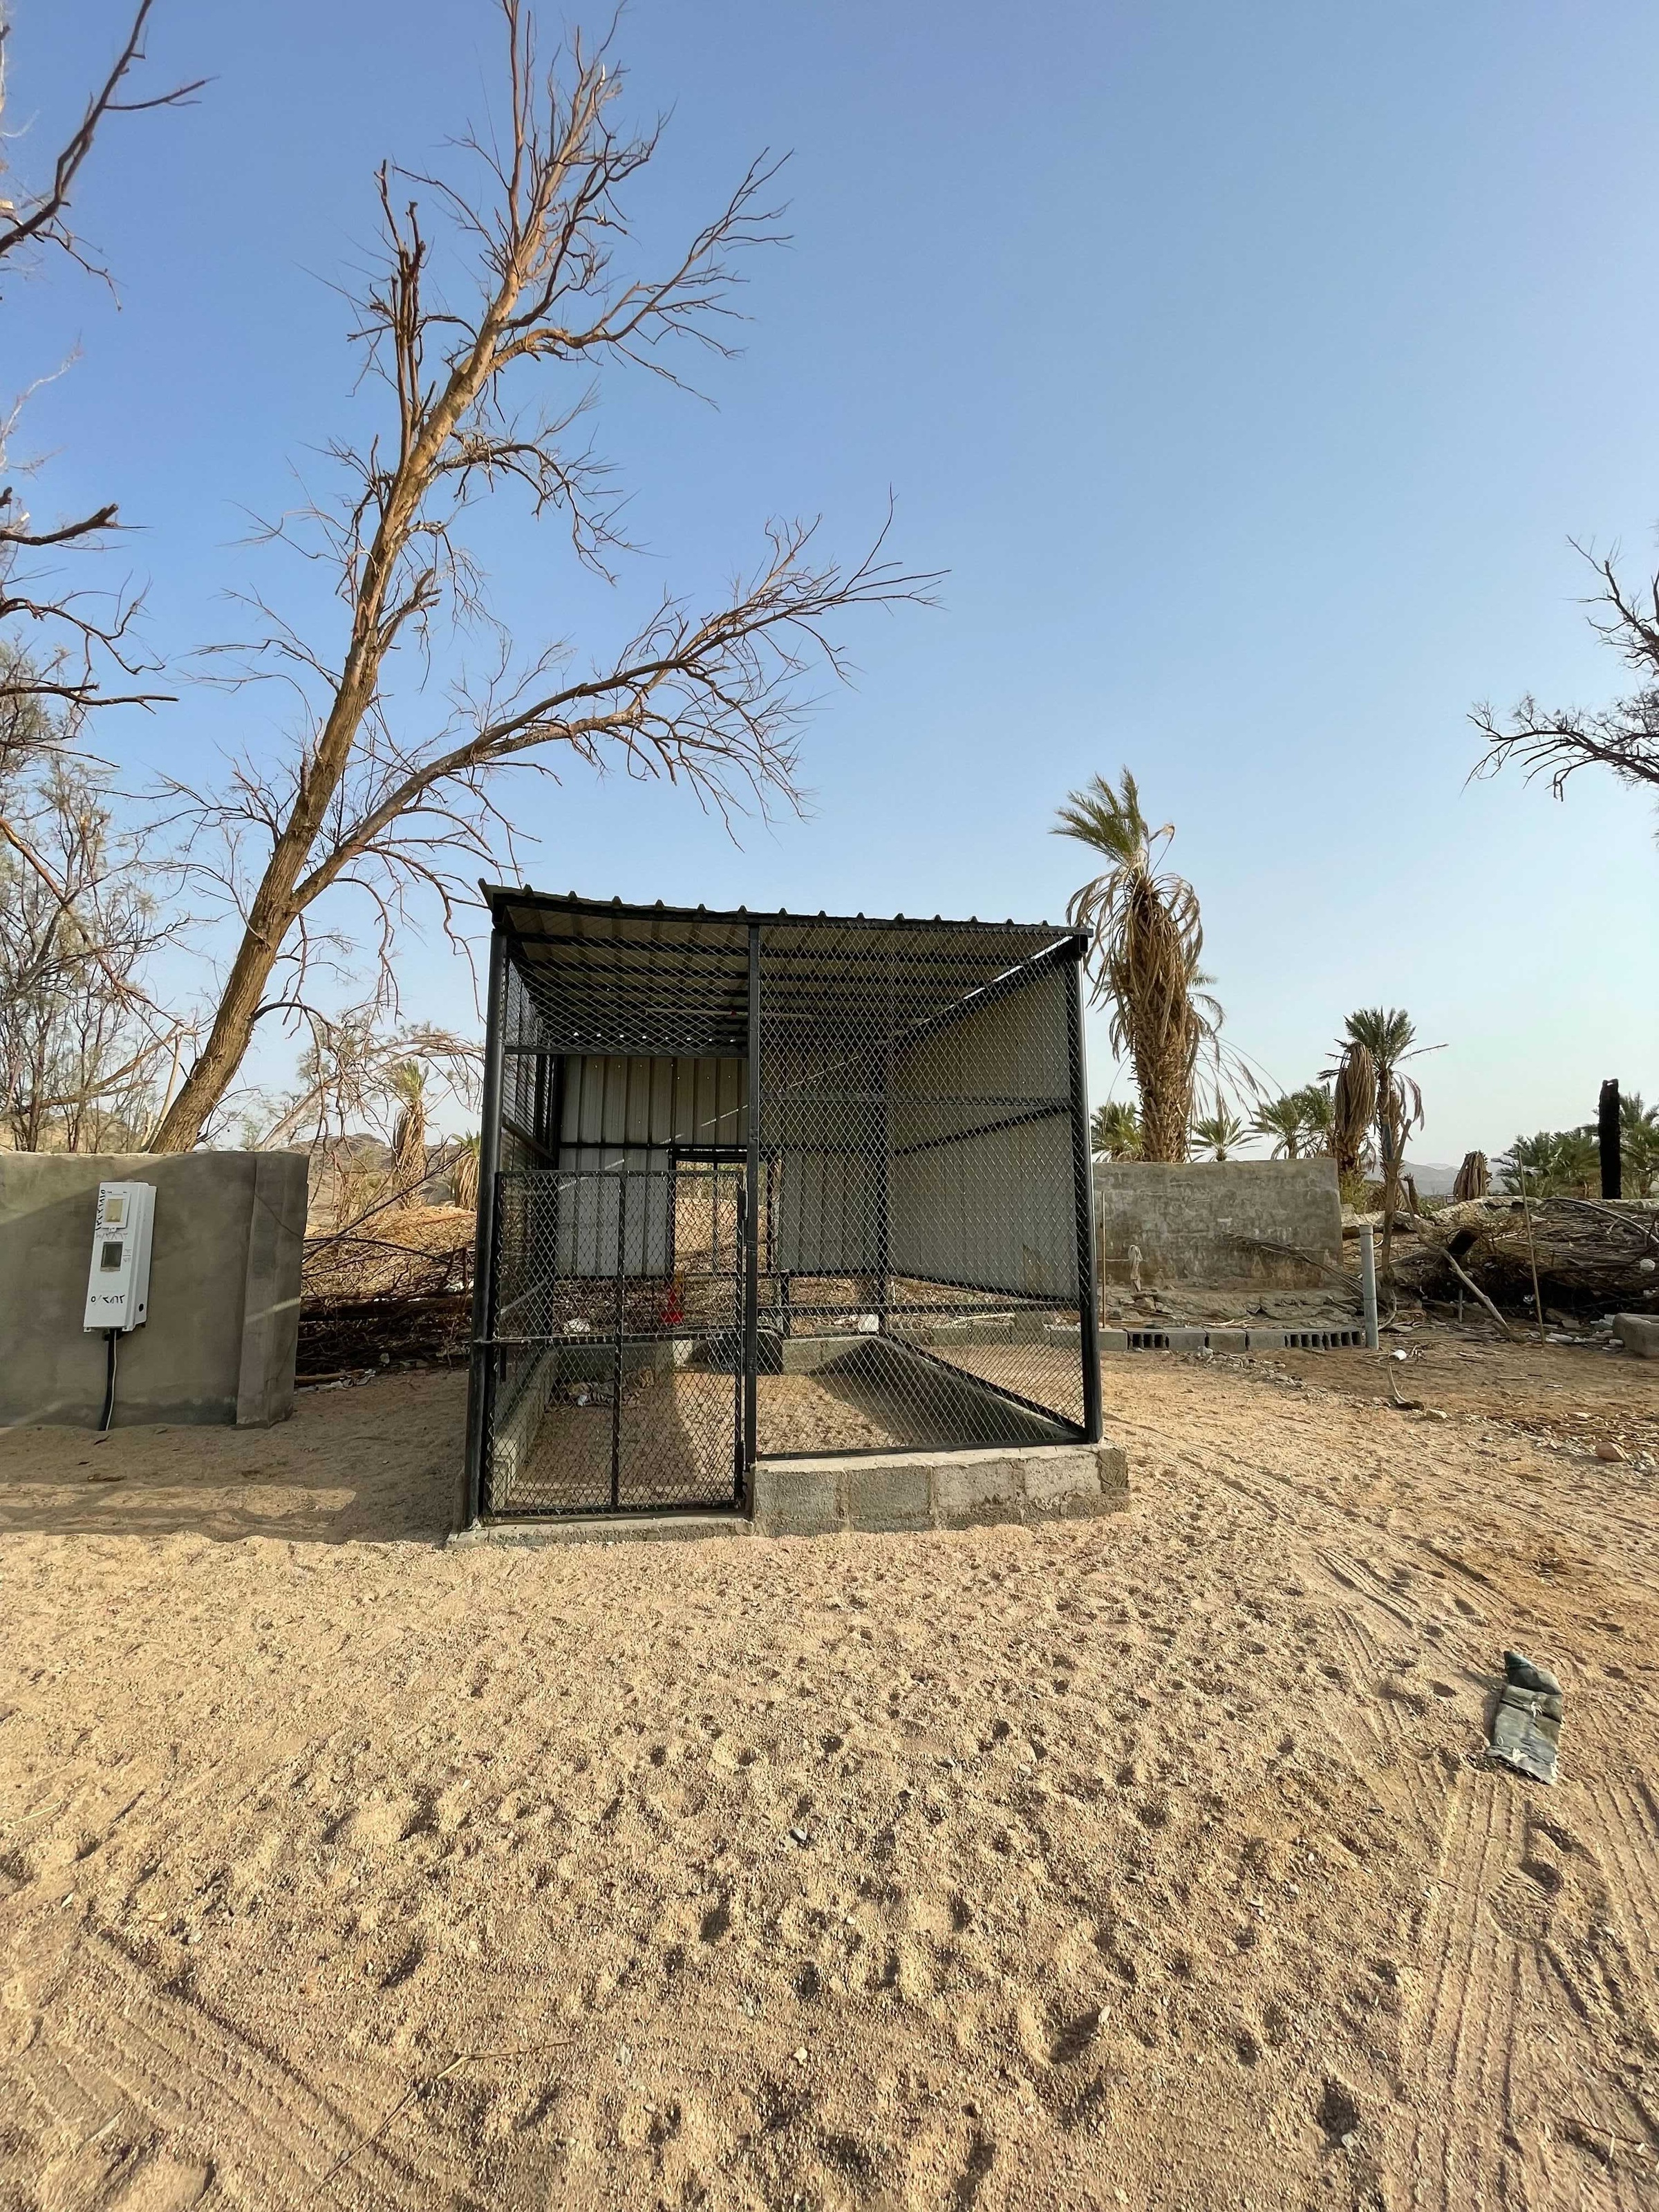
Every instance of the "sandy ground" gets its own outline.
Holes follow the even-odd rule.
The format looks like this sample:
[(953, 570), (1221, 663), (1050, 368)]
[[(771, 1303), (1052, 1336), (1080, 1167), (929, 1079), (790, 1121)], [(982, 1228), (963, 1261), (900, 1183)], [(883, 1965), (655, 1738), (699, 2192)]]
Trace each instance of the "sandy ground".
[[(1340, 1353), (1279, 1367), (1133, 1356), (1108, 1363), (1106, 1398), (1135, 1484), (1129, 1511), (1091, 1523), (933, 1536), (445, 1552), (464, 1386), (436, 1372), (310, 1396), (278, 1431), (14, 1431), (0, 1442), (0, 2193), (6, 2212), (183, 2212), (183, 2207), (1152, 2207), (1631, 2208), (1659, 2203), (1659, 1807), (1654, 1794), (1659, 1571), (1652, 1473), (1590, 1456), (1595, 1438), (1652, 1428), (1659, 1371), (1589, 1353), (1486, 1352), (1457, 1343), (1399, 1369), (1433, 1414), (1382, 1409), (1376, 1361)], [(1562, 1784), (1547, 1790), (1480, 1764), (1484, 1721), (1507, 1642), (1559, 1668), (1568, 1685)]]

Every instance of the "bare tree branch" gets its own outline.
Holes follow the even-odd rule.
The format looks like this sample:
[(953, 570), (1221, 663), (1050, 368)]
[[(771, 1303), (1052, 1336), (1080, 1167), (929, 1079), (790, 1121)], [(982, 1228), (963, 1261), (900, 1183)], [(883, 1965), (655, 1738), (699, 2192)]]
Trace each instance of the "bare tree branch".
[(1522, 764), (1527, 781), (1547, 774), (1553, 796), (1560, 800), (1571, 777), (1584, 767), (1602, 766), (1630, 785), (1659, 786), (1659, 574), (1640, 596), (1628, 592), (1616, 572), (1613, 558), (1599, 559), (1576, 544), (1601, 580), (1591, 604), (1608, 611), (1591, 625), (1644, 680), (1632, 695), (1602, 709), (1542, 711), (1530, 694), (1522, 699), (1505, 724), (1483, 702), (1469, 716), (1486, 747), (1472, 775), (1491, 776), (1513, 760)]
[[(459, 944), (465, 864), (513, 854), (515, 827), (500, 801), (500, 771), (518, 763), (556, 778), (563, 763), (677, 782), (725, 820), (799, 801), (799, 740), (811, 670), (847, 673), (835, 629), (850, 610), (926, 599), (933, 578), (906, 573), (885, 554), (886, 527), (863, 559), (848, 567), (819, 554), (814, 524), (771, 524), (763, 557), (711, 608), (665, 595), (621, 652), (580, 666), (568, 641), (546, 641), (523, 655), (495, 617), (462, 526), (473, 503), (507, 486), (526, 495), (532, 514), (562, 519), (578, 560), (607, 577), (625, 552), (610, 471), (588, 443), (571, 442), (607, 370), (638, 365), (678, 385), (682, 341), (726, 355), (740, 250), (779, 237), (767, 193), (778, 164), (753, 162), (722, 209), (657, 270), (616, 266), (631, 236), (625, 190), (658, 153), (660, 125), (629, 137), (611, 124), (620, 75), (580, 40), (544, 75), (525, 0), (501, 0), (506, 108), (496, 129), (459, 142), (483, 185), (385, 167), (377, 173), (382, 262), (355, 306), (351, 335), (384, 406), (368, 440), (328, 447), (342, 489), (269, 526), (268, 535), (331, 567), (348, 623), (332, 645), (315, 644), (270, 610), (225, 681), (278, 677), (307, 704), (299, 744), (273, 765), (236, 759), (222, 789), (167, 786), (188, 880), (240, 919), (240, 939), (204, 1044), (155, 1141), (163, 1151), (191, 1146), (235, 1075), (264, 1012), (302, 998), (310, 966), (335, 950), (311, 918), (319, 901), (349, 890), (369, 902), (378, 1008), (397, 1009), (396, 944), (421, 902)], [(495, 641), (488, 674), (458, 678), (445, 714), (411, 735), (407, 697), (390, 703), (395, 656), (412, 647), (424, 690), (438, 621)], [(466, 266), (459, 300), (437, 293), (428, 210)], [(520, 393), (529, 375), (571, 383), (566, 403), (538, 411)]]
[[(152, 706), (171, 695), (120, 685), (119, 678), (139, 678), (153, 669), (135, 645), (134, 625), (142, 598), (124, 586), (105, 591), (70, 590), (56, 568), (39, 561), (44, 552), (98, 552), (119, 525), (116, 502), (106, 501), (88, 514), (38, 527), (12, 483), (0, 483), (0, 623), (12, 623), (27, 643), (0, 668), (0, 701), (31, 697), (84, 710), (121, 704)], [(204, 79), (149, 97), (127, 97), (126, 87), (144, 60), (144, 33), (155, 0), (139, 0), (125, 41), (52, 166), (49, 182), (15, 199), (0, 198), (0, 266), (11, 256), (23, 264), (45, 250), (60, 252), (80, 268), (107, 282), (107, 271), (90, 257), (69, 222), (71, 194), (106, 118), (186, 104)], [(16, 465), (9, 459), (23, 403), (11, 404), (0, 424), (0, 477)], [(9, 22), (0, 13), (0, 118), (6, 109)], [(4, 132), (0, 131), (0, 183), (8, 178)], [(114, 690), (106, 688), (106, 670), (118, 671)]]
[[(27, 246), (53, 246), (82, 266), (99, 275), (66, 221), (72, 187), (106, 115), (185, 105), (207, 81), (203, 78), (146, 99), (125, 99), (119, 96), (129, 75), (144, 62), (143, 36), (155, 0), (140, 0), (127, 37), (101, 87), (90, 96), (82, 119), (55, 159), (50, 185), (17, 203), (5, 202), (0, 211), (0, 259)], [(0, 109), (4, 109), (6, 45), (10, 22), (0, 18)]]
[[(117, 835), (99, 772), (74, 750), (39, 739), (27, 745), (8, 744), (7, 734), (23, 710), (0, 708), (0, 1110), (15, 1146), (36, 1150), (48, 1139), (74, 1150), (113, 1138), (122, 1150), (142, 1145), (156, 1114), (155, 1081), (163, 1060), (178, 1052), (184, 1026), (159, 1010), (143, 979), (147, 964), (176, 934), (177, 926), (160, 917), (135, 840)], [(39, 720), (39, 702), (25, 700), (22, 709)]]

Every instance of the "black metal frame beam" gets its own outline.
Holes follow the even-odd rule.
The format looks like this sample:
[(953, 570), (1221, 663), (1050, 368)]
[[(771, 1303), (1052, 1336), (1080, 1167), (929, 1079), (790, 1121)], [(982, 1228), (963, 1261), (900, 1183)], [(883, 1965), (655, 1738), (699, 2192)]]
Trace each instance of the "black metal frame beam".
[(1104, 1430), (1098, 1330), (1098, 1304), (1095, 1279), (1093, 1182), (1087, 1106), (1086, 1064), (1081, 996), (1081, 953), (1070, 969), (1067, 994), (1067, 1036), (1073, 1101), (1073, 1154), (1085, 1433), (1085, 1441), (1099, 1443)]
[(479, 1158), (479, 1197), (475, 1248), (471, 1352), (466, 1445), (466, 1510), (469, 1524), (478, 1521), (483, 1506), (484, 1462), (494, 1376), (495, 1246), (505, 1013), (506, 934), (498, 926), (492, 931), (486, 1004), (487, 1013)]
[(744, 1316), (743, 1437), (741, 1464), (738, 1471), (737, 1501), (740, 1506), (747, 1496), (757, 1449), (758, 1406), (757, 1402), (759, 1262), (762, 1201), (760, 1176), (763, 1094), (762, 1050), (762, 931), (757, 923), (750, 925), (748, 939), (747, 1139)]

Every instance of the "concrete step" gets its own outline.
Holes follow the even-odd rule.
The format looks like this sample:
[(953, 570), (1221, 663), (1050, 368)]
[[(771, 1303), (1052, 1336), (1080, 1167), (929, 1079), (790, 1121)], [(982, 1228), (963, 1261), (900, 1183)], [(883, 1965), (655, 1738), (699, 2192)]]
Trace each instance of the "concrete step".
[(449, 1547), (470, 1547), (480, 1546), (536, 1547), (590, 1543), (685, 1541), (750, 1536), (753, 1526), (748, 1518), (734, 1511), (722, 1513), (626, 1514), (511, 1518), (477, 1523), (448, 1536)]

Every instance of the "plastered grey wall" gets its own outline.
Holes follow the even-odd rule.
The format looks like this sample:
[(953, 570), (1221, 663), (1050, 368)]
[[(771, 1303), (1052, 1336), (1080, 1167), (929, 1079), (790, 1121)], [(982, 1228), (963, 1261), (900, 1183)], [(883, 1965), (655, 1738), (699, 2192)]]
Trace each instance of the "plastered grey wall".
[(1101, 1277), (1108, 1285), (1127, 1285), (1130, 1277), (1129, 1249), (1138, 1245), (1142, 1256), (1141, 1279), (1147, 1289), (1185, 1284), (1209, 1287), (1314, 1287), (1332, 1279), (1287, 1247), (1337, 1269), (1342, 1261), (1340, 1198), (1334, 1162), (1326, 1158), (1297, 1162), (1255, 1161), (1200, 1164), (1097, 1163), (1094, 1170)]
[(148, 1322), (119, 1340), (115, 1424), (150, 1423), (269, 1425), (292, 1412), (308, 1162), (299, 1153), (87, 1156), (0, 1152), (0, 1422), (96, 1425), (102, 1408), (106, 1356), (104, 1335), (82, 1329), (98, 1185), (103, 1181), (145, 1181), (156, 1188)]

